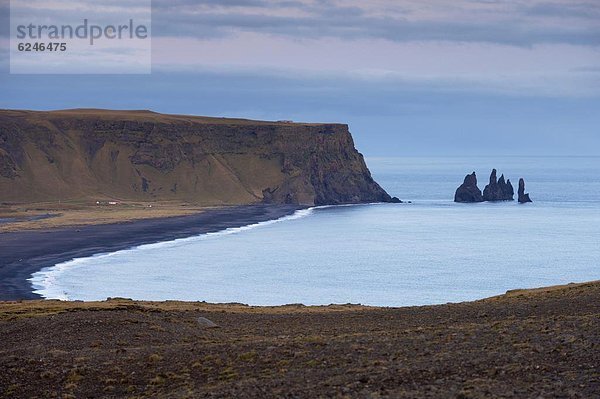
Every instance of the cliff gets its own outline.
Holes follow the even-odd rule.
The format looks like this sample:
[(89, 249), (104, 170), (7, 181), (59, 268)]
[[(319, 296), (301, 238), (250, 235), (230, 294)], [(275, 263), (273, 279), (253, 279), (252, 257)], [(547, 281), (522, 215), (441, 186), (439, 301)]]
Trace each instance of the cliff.
[(206, 205), (243, 204), (266, 202), (314, 205), (374, 202), (389, 202), (393, 200), (372, 178), (361, 154), (356, 149), (346, 124), (303, 124), (157, 114), (149, 111), (74, 110), (46, 112), (0, 110), (0, 202), (32, 202), (66, 200), (101, 200), (105, 199), (144, 201), (177, 200)]

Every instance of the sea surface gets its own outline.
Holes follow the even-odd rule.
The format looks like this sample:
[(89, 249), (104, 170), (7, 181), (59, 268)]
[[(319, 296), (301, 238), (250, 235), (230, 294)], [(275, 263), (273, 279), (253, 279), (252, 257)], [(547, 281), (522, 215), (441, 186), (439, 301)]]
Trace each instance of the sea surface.
[[(404, 306), (466, 301), (501, 294), (510, 289), (535, 287), (600, 279), (600, 157), (516, 157), (464, 158), (369, 158), (367, 162), (376, 180), (391, 194), (413, 203), (323, 207), (302, 210), (282, 219), (185, 239), (141, 246), (137, 248), (70, 261), (34, 274), (31, 285), (46, 298), (78, 300), (101, 300), (107, 297), (125, 297), (148, 300), (179, 300), (246, 303), (256, 305), (355, 303), (385, 306)], [(516, 192), (519, 177), (524, 177), (534, 203), (522, 205), (515, 202), (460, 204), (452, 203), (454, 193), (466, 174), (476, 170), (482, 190), (493, 167), (512, 180)]]

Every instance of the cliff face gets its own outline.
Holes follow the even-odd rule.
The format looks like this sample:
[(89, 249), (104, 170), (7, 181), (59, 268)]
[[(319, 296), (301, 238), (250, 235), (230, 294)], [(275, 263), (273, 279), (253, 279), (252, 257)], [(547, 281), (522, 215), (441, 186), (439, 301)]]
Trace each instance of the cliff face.
[(209, 205), (268, 202), (313, 205), (391, 201), (390, 196), (373, 180), (361, 154), (356, 150), (347, 126), (339, 124), (299, 124), (283, 122), (265, 122), (231, 119), (163, 115), (147, 111), (70, 110), (52, 112), (0, 111), (0, 202), (31, 202), (65, 200), (96, 200), (109, 199), (151, 201), (157, 200), (177, 200)]

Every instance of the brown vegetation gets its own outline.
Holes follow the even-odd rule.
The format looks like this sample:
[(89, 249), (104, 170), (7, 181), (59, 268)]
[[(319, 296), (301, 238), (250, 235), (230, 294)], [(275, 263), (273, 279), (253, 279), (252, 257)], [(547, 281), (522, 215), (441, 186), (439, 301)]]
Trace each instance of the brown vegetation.
[[(0, 396), (18, 398), (51, 397), (321, 397), (432, 397), (445, 398), (550, 397), (593, 398), (600, 392), (600, 282), (531, 290), (512, 291), (503, 296), (467, 303), (391, 309), (354, 306), (305, 307), (300, 305), (269, 307), (172, 302), (153, 303), (118, 299), (97, 303), (42, 301), (7, 302), (0, 305)], [(220, 328), (207, 328), (197, 320), (200, 316), (216, 322)]]

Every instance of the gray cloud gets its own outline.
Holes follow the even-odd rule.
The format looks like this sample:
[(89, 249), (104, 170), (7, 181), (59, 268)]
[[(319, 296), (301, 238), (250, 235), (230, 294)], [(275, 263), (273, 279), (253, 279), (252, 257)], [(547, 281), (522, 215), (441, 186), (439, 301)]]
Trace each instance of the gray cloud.
[(197, 15), (193, 16), (172, 14), (169, 19), (153, 18), (153, 32), (155, 36), (187, 36), (200, 38), (226, 36), (238, 31), (246, 31), (304, 38), (333, 37), (345, 39), (378, 38), (401, 42), (414, 41), (482, 42), (524, 46), (546, 43), (562, 43), (580, 45), (600, 45), (600, 28), (578, 29), (564, 29), (536, 27), (522, 25), (516, 22), (512, 24), (466, 23), (456, 21), (438, 22), (429, 21), (417, 22), (387, 18), (350, 18), (346, 17), (320, 18), (293, 18), (285, 17), (229, 15)]
[(574, 18), (588, 19), (597, 21), (600, 16), (600, 7), (589, 2), (579, 2), (566, 3), (547, 2), (541, 3), (525, 8), (525, 13), (532, 16), (545, 17)]
[(88, 19), (90, 24), (98, 24), (103, 25), (125, 23), (131, 18), (137, 21), (141, 18), (149, 19), (151, 8), (144, 9), (138, 0), (103, 0), (99, 5), (106, 8), (101, 9), (90, 0), (79, 1), (78, 8), (73, 9), (54, 7), (45, 6), (45, 3), (36, 4), (35, 8), (22, 7), (28, 3), (21, 1), (10, 8), (8, 2), (0, 2), (0, 37), (10, 37), (10, 19), (24, 25), (31, 23), (35, 25), (59, 25), (70, 24), (74, 26), (83, 23), (83, 19)]
[(0, 38), (4, 38), (9, 37), (10, 33), (10, 10), (8, 2), (0, 2)]
[[(510, 3), (486, 0), (472, 1), (458, 1), (445, 5), (428, 0), (420, 3), (421, 8), (414, 8), (415, 3), (390, 1), (387, 5), (374, 6), (368, 3), (349, 5), (342, 5), (332, 0), (313, 2), (301, 0), (153, 0), (153, 37), (187, 37), (204, 39), (229, 36), (241, 32), (250, 32), (294, 38), (316, 38), (329, 37), (347, 40), (363, 39), (383, 39), (398, 42), (425, 41), (466, 42), (492, 43), (517, 46), (527, 46), (556, 43), (595, 46), (600, 46), (600, 1), (548, 1), (520, 3)], [(81, 16), (80, 11), (38, 9), (35, 14), (70, 21)], [(131, 5), (137, 4), (135, 0), (107, 0), (99, 3), (104, 6), (113, 5), (126, 9)], [(3, 0), (0, 4), (0, 16), (8, 16), (8, 2)], [(95, 19), (105, 19), (104, 15), (90, 6), (90, 15)], [(8, 26), (2, 24), (6, 29), (0, 29), (0, 37), (8, 36)]]
[[(379, 38), (398, 42), (421, 41), (479, 42), (523, 46), (547, 43), (559, 43), (600, 46), (600, 24), (596, 23), (600, 12), (600, 3), (541, 2), (533, 5), (506, 7), (501, 2), (478, 1), (479, 7), (468, 8), (468, 2), (454, 8), (435, 6), (430, 7), (437, 15), (420, 15), (413, 9), (398, 7), (398, 3), (394, 3), (394, 12), (386, 13), (386, 8), (378, 9), (371, 7), (339, 6), (331, 0), (314, 3), (298, 1), (275, 2), (267, 0), (205, 0), (201, 1), (185, 0), (154, 0), (153, 35), (158, 36), (186, 36), (200, 38), (227, 36), (240, 31), (300, 38), (334, 37), (350, 40), (362, 38)], [(570, 18), (563, 23), (557, 23), (556, 17)], [(288, 11), (280, 16), (275, 11)]]

